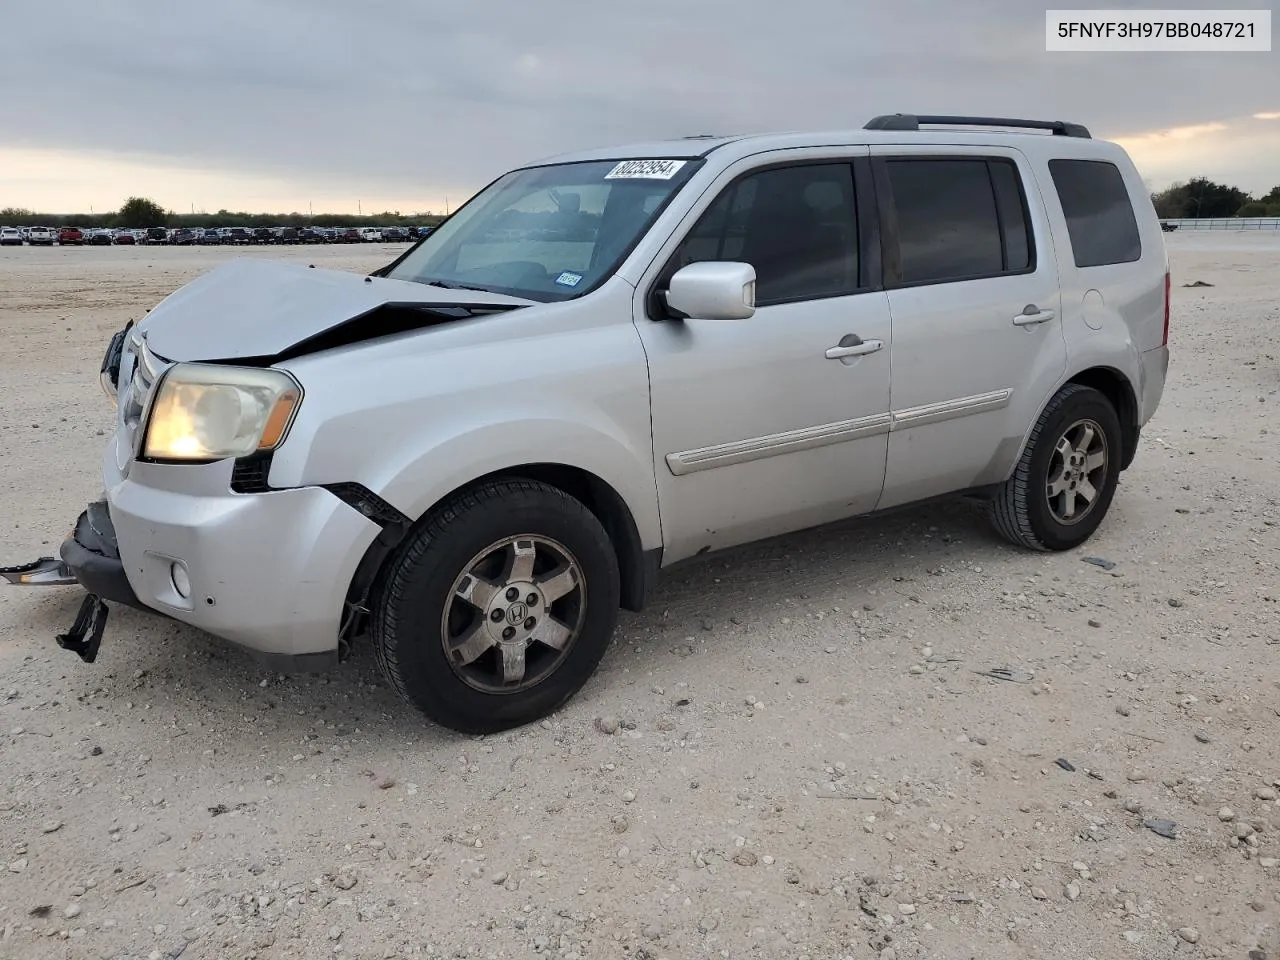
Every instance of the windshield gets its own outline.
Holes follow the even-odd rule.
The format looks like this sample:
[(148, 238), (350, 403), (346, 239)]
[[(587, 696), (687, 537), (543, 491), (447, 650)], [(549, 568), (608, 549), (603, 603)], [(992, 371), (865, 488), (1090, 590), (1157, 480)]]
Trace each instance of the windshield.
[(697, 160), (650, 159), (582, 162), (523, 169), (508, 173), (476, 195), (434, 231), (387, 274), (391, 278), (455, 288), (476, 289), (545, 302), (580, 297), (608, 277), (639, 240), (662, 209), (700, 164)]

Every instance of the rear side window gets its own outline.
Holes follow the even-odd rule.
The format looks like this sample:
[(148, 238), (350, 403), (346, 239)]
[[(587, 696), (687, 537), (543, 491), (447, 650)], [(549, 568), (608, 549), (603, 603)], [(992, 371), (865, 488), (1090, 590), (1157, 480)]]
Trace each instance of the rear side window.
[(1076, 266), (1080, 268), (1138, 261), (1141, 256), (1141, 242), (1129, 195), (1119, 169), (1110, 162), (1087, 160), (1051, 160), (1048, 166), (1066, 218)]
[(1012, 161), (993, 158), (905, 158), (888, 160), (885, 164), (896, 219), (902, 284), (919, 284), (981, 278), (1028, 271), (1034, 268), (1034, 244), (1020, 177)]

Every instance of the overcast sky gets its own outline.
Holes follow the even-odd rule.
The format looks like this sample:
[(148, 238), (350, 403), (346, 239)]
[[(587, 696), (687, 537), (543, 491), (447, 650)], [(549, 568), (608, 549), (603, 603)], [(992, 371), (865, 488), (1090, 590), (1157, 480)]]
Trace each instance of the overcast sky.
[(276, 211), (438, 210), (457, 203), (508, 167), (565, 150), (686, 134), (857, 127), (874, 114), (901, 111), (1025, 116), (1080, 121), (1097, 135), (1123, 141), (1154, 188), (1201, 173), (1261, 193), (1280, 183), (1280, 53), (1045, 53), (1044, 5), (1018, 0), (895, 0), (888, 4), (843, 0), (654, 0), (621, 4), (561, 0), (0, 0), (0, 204), (60, 212), (113, 209), (129, 194), (145, 194), (175, 210), (260, 209)]

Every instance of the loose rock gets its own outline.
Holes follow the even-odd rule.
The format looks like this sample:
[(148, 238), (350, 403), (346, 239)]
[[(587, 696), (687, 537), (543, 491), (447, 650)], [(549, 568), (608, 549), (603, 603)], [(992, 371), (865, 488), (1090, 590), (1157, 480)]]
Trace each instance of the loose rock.
[(607, 735), (613, 735), (617, 733), (620, 725), (617, 718), (609, 715), (596, 717), (595, 724), (598, 731)]
[(1194, 928), (1189, 926), (1180, 928), (1176, 931), (1178, 936), (1187, 943), (1194, 944), (1198, 942), (1200, 938), (1199, 932)]

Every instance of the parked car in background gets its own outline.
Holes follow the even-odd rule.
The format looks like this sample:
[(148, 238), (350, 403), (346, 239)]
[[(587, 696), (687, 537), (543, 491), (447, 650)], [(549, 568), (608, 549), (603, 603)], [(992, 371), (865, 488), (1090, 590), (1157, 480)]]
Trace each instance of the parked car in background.
[(222, 241), (221, 228), (207, 227), (200, 230), (197, 236), (197, 242), (202, 245), (220, 245)]
[(381, 228), (369, 227), (363, 227), (358, 230), (362, 242), (381, 242), (383, 235)]
[(189, 245), (196, 242), (197, 236), (195, 229), (184, 227), (173, 228), (169, 233), (168, 240), (169, 245)]
[(226, 227), (221, 229), (221, 242), (224, 244), (237, 244), (244, 245), (250, 243), (251, 239), (251, 233), (247, 228), (241, 227)]
[(271, 244), (276, 242), (276, 236), (272, 229), (268, 227), (255, 227), (249, 233), (249, 242), (256, 244)]
[(132, 230), (124, 229), (120, 229), (114, 233), (113, 243), (117, 245), (135, 245), (138, 239)]
[(302, 227), (297, 229), (296, 238), (299, 243), (318, 243), (323, 242), (323, 235), (319, 230), (313, 227)]
[(114, 233), (110, 229), (104, 228), (93, 228), (87, 232), (85, 242), (90, 245), (112, 245), (114, 238)]
[(72, 227), (61, 227), (58, 233), (58, 243), (61, 245), (83, 245), (85, 241), (85, 234), (80, 228)]
[(23, 238), (21, 230), (17, 228), (5, 226), (0, 228), (0, 246), (21, 246), (23, 243)]
[(276, 237), (276, 242), (287, 244), (296, 244), (299, 239), (299, 230), (295, 227), (288, 226), (288, 227), (277, 228)]
[(152, 227), (145, 230), (143, 234), (143, 242), (150, 244), (165, 244), (169, 243), (169, 231), (164, 227)]
[(57, 233), (50, 227), (39, 226), (30, 228), (27, 237), (27, 242), (33, 246), (38, 245), (53, 246), (57, 237)]
[(358, 228), (351, 227), (339, 230), (338, 242), (349, 243), (358, 243), (363, 242), (364, 238)]
[(382, 230), (382, 240), (385, 242), (402, 242), (408, 239), (408, 233), (404, 228), (398, 227), (390, 227)]

